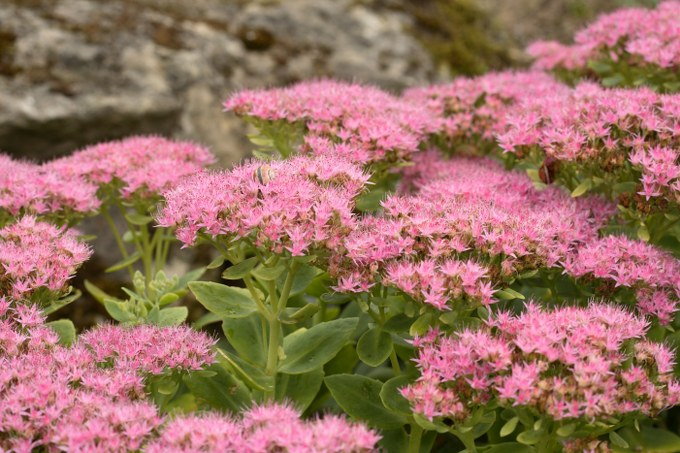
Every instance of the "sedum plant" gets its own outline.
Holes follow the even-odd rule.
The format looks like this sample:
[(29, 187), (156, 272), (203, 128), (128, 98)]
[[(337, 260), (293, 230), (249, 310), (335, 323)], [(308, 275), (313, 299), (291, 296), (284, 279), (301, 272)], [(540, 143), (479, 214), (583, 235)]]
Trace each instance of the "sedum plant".
[[(404, 452), (449, 451), (497, 453), (680, 451), (676, 408), (680, 387), (675, 356), (680, 340), (680, 229), (678, 207), (677, 93), (657, 75), (672, 73), (672, 51), (677, 42), (676, 2), (666, 1), (654, 10), (626, 10), (600, 19), (575, 39), (591, 69), (607, 57), (654, 87), (608, 88), (587, 81), (569, 87), (542, 70), (549, 46), (534, 69), (457, 79), (445, 84), (412, 88), (400, 96), (364, 85), (317, 79), (288, 87), (235, 92), (224, 105), (255, 128), (253, 158), (227, 170), (210, 169), (215, 159), (204, 146), (158, 137), (135, 137), (94, 145), (54, 161), (36, 164), (0, 156), (0, 449), (9, 451), (198, 452)], [(126, 270), (130, 279), (112, 295), (85, 281), (85, 289), (104, 306), (111, 319), (81, 333), (70, 319), (58, 319), (60, 308), (77, 300), (81, 292), (68, 281), (94, 251), (75, 227), (90, 216), (102, 216), (117, 243), (121, 260), (107, 271)], [(177, 245), (210, 251), (211, 257), (196, 270), (173, 276), (168, 263)]]

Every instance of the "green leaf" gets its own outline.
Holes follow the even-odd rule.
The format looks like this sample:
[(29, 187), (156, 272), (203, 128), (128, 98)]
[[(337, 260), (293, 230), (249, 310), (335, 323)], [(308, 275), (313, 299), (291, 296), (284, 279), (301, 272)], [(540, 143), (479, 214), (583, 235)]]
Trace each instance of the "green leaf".
[(139, 252), (135, 252), (127, 258), (122, 260), (107, 268), (104, 272), (109, 273), (117, 271), (125, 268), (133, 264), (141, 258), (141, 254)]
[(504, 300), (510, 300), (517, 299), (524, 300), (526, 296), (516, 291), (511, 288), (503, 288), (505, 289), (498, 290), (494, 292), (494, 297)]
[(629, 448), (629, 445), (623, 437), (613, 431), (609, 433), (609, 438), (612, 443), (622, 448)]
[(528, 430), (521, 433), (517, 436), (517, 441), (523, 444), (528, 445), (533, 445), (539, 442), (544, 433), (541, 431), (532, 430)]
[(406, 418), (391, 412), (382, 404), (379, 394), (382, 388), (382, 382), (360, 375), (340, 374), (326, 377), (324, 381), (338, 405), (347, 413), (354, 418), (366, 421), (372, 426), (383, 429), (389, 429), (401, 427), (407, 422)]
[(232, 370), (250, 387), (253, 389), (265, 392), (270, 390), (273, 386), (274, 381), (272, 377), (267, 375), (258, 367), (254, 366), (242, 359), (234, 355), (227, 351), (217, 348), (218, 355), (218, 359), (223, 365)]
[(645, 242), (649, 242), (650, 238), (650, 234), (648, 229), (646, 225), (642, 224), (637, 230), (637, 237), (641, 240)]
[(413, 319), (402, 313), (400, 313), (392, 317), (383, 325), (383, 329), (386, 331), (397, 334), (408, 332), (410, 326), (413, 321)]
[(125, 215), (126, 220), (134, 225), (141, 226), (147, 225), (153, 221), (152, 217), (144, 215), (134, 212), (130, 212)]
[(357, 353), (359, 357), (363, 362), (372, 367), (376, 367), (383, 363), (389, 356), (393, 349), (392, 340), (390, 334), (377, 327), (373, 327), (365, 332), (359, 339), (357, 346)]
[(122, 323), (131, 322), (136, 320), (136, 316), (128, 311), (125, 303), (110, 299), (104, 299), (104, 306), (108, 314), (115, 320)]
[(189, 283), (197, 280), (205, 273), (206, 267), (201, 267), (190, 271), (181, 276), (177, 282), (178, 283), (169, 290), (177, 293), (177, 291), (185, 289)]
[(259, 280), (266, 281), (272, 281), (277, 279), (286, 269), (284, 264), (280, 263), (273, 267), (268, 267), (261, 265), (251, 270), (252, 275)]
[(486, 453), (532, 453), (535, 451), (532, 447), (518, 443), (514, 442), (509, 442), (505, 443), (496, 444), (484, 452)]
[(257, 265), (259, 261), (259, 257), (252, 257), (232, 266), (225, 270), (222, 274), (222, 278), (229, 280), (238, 280), (243, 278), (249, 275), (251, 270)]
[(88, 280), (84, 280), (84, 287), (92, 297), (100, 303), (104, 303), (104, 299), (116, 299), (111, 296), (99, 288)]
[(324, 377), (323, 367), (306, 373), (293, 375), (282, 373), (277, 374), (275, 392), (276, 400), (282, 402), (291, 401), (300, 412), (304, 412), (314, 400), (321, 387)]
[(615, 75), (608, 77), (603, 78), (600, 83), (605, 87), (612, 87), (620, 85), (624, 82), (625, 82), (625, 78), (620, 74), (615, 74)]
[(206, 269), (215, 269), (220, 267), (224, 264), (225, 260), (225, 256), (220, 255), (209, 263), (206, 267)]
[(70, 346), (75, 341), (76, 337), (76, 330), (74, 325), (72, 321), (68, 319), (59, 319), (51, 322), (47, 322), (46, 325), (56, 332), (59, 337), (59, 343), (63, 345)]
[(189, 287), (192, 292), (200, 303), (209, 311), (223, 317), (236, 318), (242, 318), (250, 315), (258, 310), (257, 304), (251, 299), (250, 294), (247, 289), (232, 287), (214, 282), (193, 281), (189, 283)]
[(476, 439), (484, 434), (492, 427), (495, 422), (496, 418), (496, 412), (492, 411), (488, 412), (482, 416), (480, 421), (473, 426), (471, 432), (471, 436)]
[(171, 292), (161, 296), (158, 302), (158, 304), (162, 307), (170, 304), (178, 300), (179, 300), (180, 296), (175, 293)]
[(587, 192), (592, 186), (592, 181), (588, 179), (582, 182), (571, 192), (571, 196), (575, 198), (581, 196)]
[(251, 396), (245, 385), (235, 378), (220, 366), (213, 366), (208, 369), (216, 373), (216, 375), (210, 377), (202, 375), (201, 373), (193, 373), (183, 376), (184, 382), (197, 399), (215, 409), (227, 411), (235, 413), (239, 412), (251, 402)]
[(397, 429), (393, 429), (381, 431), (382, 438), (379, 443), (379, 447), (381, 447), (383, 451), (391, 453), (408, 453), (408, 448), (409, 438), (407, 433), (402, 427)]
[(416, 321), (410, 326), (409, 333), (412, 336), (417, 336), (426, 333), (432, 324), (433, 319), (433, 315), (430, 313), (426, 313), (417, 318)]
[(636, 450), (651, 453), (672, 453), (680, 451), (680, 437), (674, 433), (664, 429), (647, 427), (643, 427), (640, 432), (630, 428), (626, 428), (620, 431), (621, 436)]
[(325, 375), (327, 376), (335, 374), (352, 373), (358, 361), (358, 357), (355, 349), (354, 344), (347, 344), (342, 348), (335, 357), (324, 366)]
[(379, 395), (382, 402), (385, 407), (393, 412), (408, 415), (410, 415), (412, 411), (408, 402), (401, 394), (399, 390), (409, 384), (409, 380), (406, 376), (402, 375), (390, 379), (383, 384)]
[(261, 317), (256, 313), (244, 318), (226, 318), (223, 322), (222, 327), (226, 337), (230, 344), (234, 348), (241, 358), (248, 361), (253, 364), (263, 366), (266, 362), (266, 358), (265, 354), (266, 348), (266, 344), (262, 329)]
[(69, 295), (57, 300), (53, 302), (48, 306), (43, 309), (43, 314), (47, 316), (55, 312), (78, 299), (81, 297), (82, 293), (81, 291), (76, 289), (73, 293)]
[(306, 373), (322, 366), (333, 358), (351, 337), (358, 323), (358, 318), (344, 318), (318, 324), (308, 330), (295, 332), (284, 338), (283, 347), (285, 357), (279, 365), (279, 371), (283, 373), (292, 374)]
[(180, 307), (173, 307), (167, 308), (160, 310), (159, 314), (158, 325), (161, 326), (175, 326), (183, 323), (186, 319), (188, 315), (188, 311), (187, 307), (182, 306)]
[(303, 307), (289, 307), (284, 310), (279, 316), (279, 320), (284, 323), (289, 324), (294, 324), (305, 320), (310, 318), (319, 310), (319, 306), (315, 304), (312, 303), (304, 305)]
[(207, 325), (223, 320), (220, 316), (213, 313), (208, 312), (195, 321), (191, 325), (195, 330), (199, 330)]
[[(313, 266), (302, 264), (296, 272), (294, 277), (292, 287), (291, 285), (290, 297), (304, 292), (314, 279), (323, 272), (321, 270)], [(279, 287), (283, 287), (286, 276), (283, 274), (278, 277), (278, 283)]]
[(574, 423), (572, 423), (564, 425), (557, 429), (556, 433), (561, 437), (568, 437), (576, 430), (576, 426), (578, 426)]
[[(419, 426), (428, 431), (435, 431), (439, 433), (445, 433), (450, 431), (449, 427), (437, 419), (429, 420), (421, 415), (414, 412), (413, 416), (414, 420)], [(473, 428), (468, 428), (464, 431), (461, 428), (460, 432), (467, 432)]]
[(516, 428), (519, 421), (518, 417), (513, 417), (508, 421), (504, 424), (500, 431), (500, 435), (501, 437), (505, 437), (509, 435), (514, 432)]

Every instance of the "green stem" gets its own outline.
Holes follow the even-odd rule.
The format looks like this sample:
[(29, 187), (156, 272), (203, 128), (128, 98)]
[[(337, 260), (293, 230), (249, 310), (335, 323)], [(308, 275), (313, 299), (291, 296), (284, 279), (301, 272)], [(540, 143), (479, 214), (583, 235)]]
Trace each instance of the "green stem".
[(462, 433), (457, 430), (451, 430), (452, 433), (463, 443), (466, 448), (466, 453), (477, 453), (476, 445), (475, 444), (474, 439), (469, 432), (467, 433)]
[(395, 351), (393, 347), (389, 357), (395, 376), (401, 375), (402, 371)]
[(250, 293), (251, 296), (258, 306), (262, 315), (267, 319), (271, 318), (271, 313), (270, 309), (266, 306), (260, 297), (258, 292), (252, 279), (249, 275), (243, 278), (246, 287)]
[(419, 453), (420, 451), (421, 441), (423, 430), (421, 426), (414, 422), (410, 424), (409, 444), (408, 447), (408, 453)]
[(152, 253), (150, 245), (150, 239), (148, 229), (146, 225), (143, 225), (139, 227), (141, 233), (142, 243), (142, 259), (144, 270), (146, 284), (148, 285), (152, 278)]
[[(123, 259), (128, 259), (129, 255), (121, 236), (118, 230), (112, 217), (107, 209), (102, 211), (102, 215), (106, 221), (113, 234), (118, 247), (121, 253)], [(125, 267), (129, 270), (130, 280), (132, 280), (134, 274), (134, 270), (131, 264)]]
[(299, 267), (299, 263), (293, 261), (290, 266), (280, 296), (277, 293), (276, 285), (274, 281), (268, 282), (268, 287), (271, 315), (268, 320), (269, 326), (269, 340), (267, 354), (267, 361), (265, 371), (267, 375), (274, 378), (271, 390), (266, 393), (265, 397), (269, 400), (273, 399), (275, 394), (275, 381), (278, 365), (278, 356), (282, 341), (281, 328), (281, 323), (279, 320), (279, 314), (285, 309), (292, 286), (296, 272)]

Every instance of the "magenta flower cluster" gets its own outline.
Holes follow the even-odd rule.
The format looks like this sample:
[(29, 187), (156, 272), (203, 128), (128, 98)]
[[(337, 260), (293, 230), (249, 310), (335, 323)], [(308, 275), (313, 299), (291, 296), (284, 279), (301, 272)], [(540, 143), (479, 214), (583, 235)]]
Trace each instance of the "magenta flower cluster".
[(33, 293), (42, 288), (57, 296), (65, 289), (67, 282), (81, 264), (89, 258), (91, 251), (88, 246), (78, 241), (78, 232), (57, 227), (49, 223), (38, 221), (35, 217), (25, 216), (15, 223), (0, 229), (0, 294), (6, 295), (15, 300), (30, 298)]
[(374, 451), (374, 447), (380, 438), (376, 432), (358, 424), (352, 423), (341, 417), (331, 415), (308, 421), (301, 420), (299, 412), (289, 406), (277, 404), (250, 407), (236, 418), (231, 418), (213, 414), (180, 416), (171, 421), (165, 426), (157, 440), (147, 446), (146, 451), (150, 453), (181, 452), (191, 453), (198, 452), (230, 451), (247, 453), (286, 452), (312, 453), (316, 452), (333, 453), (358, 453)]
[(161, 226), (176, 227), (177, 237), (187, 245), (193, 244), (199, 232), (211, 237), (223, 235), (231, 239), (247, 239), (257, 246), (279, 253), (286, 251), (295, 256), (302, 255), (319, 248), (333, 249), (339, 245), (343, 236), (353, 229), (357, 221), (353, 211), (356, 198), (364, 189), (369, 177), (356, 165), (336, 157), (320, 157), (298, 156), (288, 160), (268, 163), (250, 162), (226, 172), (206, 173), (196, 175), (165, 194), (166, 202), (156, 219)]
[(88, 213), (97, 209), (100, 203), (96, 196), (97, 188), (83, 179), (78, 177), (66, 178), (37, 164), (13, 160), (5, 155), (0, 155), (0, 210), (6, 211), (13, 216), (29, 214), (39, 215), (53, 213), (77, 213), (81, 214)]
[(326, 80), (311, 82), (304, 82), (285, 88), (237, 92), (224, 103), (225, 108), (240, 115), (267, 121), (279, 121), (302, 124), (306, 127), (305, 144), (301, 149), (313, 154), (338, 155), (352, 162), (363, 164), (408, 160), (410, 155), (418, 150), (419, 145), (434, 125), (428, 111), (373, 87)]
[(332, 256), (330, 272), (338, 277), (338, 291), (365, 291), (377, 282), (394, 286), (415, 298), (440, 309), (445, 309), (451, 301), (467, 297), (470, 302), (488, 304), (492, 302), (492, 284), (528, 270), (554, 266), (567, 257), (576, 246), (596, 238), (598, 229), (612, 211), (612, 207), (599, 199), (573, 199), (558, 189), (536, 190), (527, 176), (517, 172), (508, 172), (492, 160), (484, 158), (456, 158), (445, 160), (427, 152), (408, 172), (407, 185), (419, 189), (413, 194), (389, 196), (382, 204), (384, 211), (380, 216), (365, 217), (344, 240), (344, 247)]
[(575, 35), (574, 44), (565, 45), (552, 41), (541, 41), (533, 43), (526, 51), (536, 59), (534, 69), (585, 69), (588, 60), (610, 59), (616, 62), (622, 60), (632, 66), (652, 65), (663, 68), (678, 68), (680, 64), (680, 43), (677, 38), (680, 27), (680, 3), (676, 0), (668, 0), (660, 3), (655, 9), (637, 8), (621, 9), (602, 16)]
[(519, 107), (508, 113), (504, 121), (508, 125), (504, 133), (498, 134), (498, 142), (503, 150), (521, 156), (537, 147), (550, 159), (568, 162), (579, 162), (588, 167), (594, 167), (601, 176), (619, 171), (627, 164), (634, 166), (641, 171), (639, 194), (646, 198), (662, 196), (676, 203), (680, 202), (680, 166), (677, 161), (680, 102), (678, 94), (660, 95), (648, 89), (625, 90), (621, 89), (604, 89), (590, 83), (584, 83), (565, 94), (553, 94), (539, 98), (526, 98)]
[(440, 417), (462, 420), (468, 417), (473, 409), (494, 400), (506, 407), (522, 406), (531, 408), (556, 420), (582, 418), (589, 420), (635, 412), (653, 416), (663, 409), (678, 403), (680, 384), (673, 375), (674, 355), (667, 346), (644, 339), (648, 325), (645, 320), (634, 316), (622, 308), (594, 303), (585, 308), (568, 307), (547, 311), (529, 303), (524, 313), (516, 316), (505, 312), (498, 313), (479, 330), (466, 330), (449, 337), (441, 335), (435, 330), (413, 342), (418, 348), (417, 363), (421, 373), (417, 381), (402, 391), (416, 412), (429, 418)]
[(642, 313), (655, 316), (664, 324), (670, 323), (672, 316), (677, 310), (680, 297), (680, 262), (673, 256), (646, 243), (619, 236), (605, 236), (581, 247), (572, 255), (567, 258), (563, 265), (566, 273), (576, 277), (588, 276), (612, 282), (615, 287), (629, 287), (635, 289), (638, 306)]
[(63, 178), (82, 178), (98, 186), (115, 183), (123, 199), (129, 199), (135, 197), (153, 197), (170, 188), (184, 177), (194, 174), (215, 161), (214, 157), (206, 148), (189, 142), (173, 141), (162, 137), (150, 136), (139, 136), (111, 142), (107, 142), (87, 147), (68, 156), (46, 163), (46, 169)]
[(152, 436), (163, 420), (157, 409), (146, 397), (144, 390), (144, 377), (150, 373), (158, 373), (170, 368), (195, 370), (214, 360), (211, 348), (214, 340), (187, 327), (178, 328), (102, 326), (90, 331), (71, 347), (60, 346), (55, 332), (44, 323), (44, 317), (36, 307), (25, 305), (11, 306), (7, 299), (0, 298), (0, 433), (0, 449), (26, 453), (35, 449), (74, 451), (123, 451), (137, 450)]
[(458, 78), (449, 83), (411, 88), (403, 94), (404, 99), (429, 110), (434, 118), (434, 125), (437, 136), (443, 138), (447, 146), (457, 146), (459, 152), (474, 151), (474, 146), (483, 141), (493, 141), (496, 134), (504, 131), (504, 119), (517, 103), (524, 100), (568, 91), (568, 88), (546, 73), (536, 72), (510, 72), (490, 73), (482, 76), (469, 78)]

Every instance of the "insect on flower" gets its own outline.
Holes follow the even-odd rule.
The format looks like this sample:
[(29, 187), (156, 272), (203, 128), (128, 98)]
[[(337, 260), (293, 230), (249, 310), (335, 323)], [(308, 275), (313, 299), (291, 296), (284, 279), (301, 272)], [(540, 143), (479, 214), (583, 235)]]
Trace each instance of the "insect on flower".
[(273, 169), (267, 164), (262, 165), (257, 167), (254, 173), (255, 179), (262, 185), (266, 185), (275, 177), (275, 173)]

